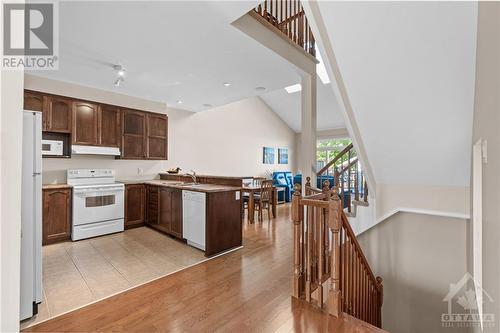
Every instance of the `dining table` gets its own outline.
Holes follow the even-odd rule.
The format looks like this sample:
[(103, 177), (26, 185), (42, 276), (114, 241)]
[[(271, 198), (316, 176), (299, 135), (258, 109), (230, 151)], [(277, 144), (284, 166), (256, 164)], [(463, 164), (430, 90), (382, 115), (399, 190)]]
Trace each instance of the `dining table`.
[[(254, 223), (255, 217), (254, 219), (255, 209), (255, 202), (254, 198), (256, 194), (260, 193), (261, 187), (257, 185), (243, 185), (241, 192), (249, 195), (248, 204), (248, 217), (249, 223)], [(273, 218), (276, 218), (276, 209), (278, 198), (277, 189), (274, 185), (272, 188), (271, 203), (271, 209)]]

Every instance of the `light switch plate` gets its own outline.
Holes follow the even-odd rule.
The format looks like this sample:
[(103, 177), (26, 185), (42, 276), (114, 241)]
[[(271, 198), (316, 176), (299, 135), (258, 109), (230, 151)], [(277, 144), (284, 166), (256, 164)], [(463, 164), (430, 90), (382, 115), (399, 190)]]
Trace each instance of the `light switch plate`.
[(240, 191), (236, 191), (235, 193), (236, 193), (235, 197), (236, 195), (236, 200), (240, 200)]

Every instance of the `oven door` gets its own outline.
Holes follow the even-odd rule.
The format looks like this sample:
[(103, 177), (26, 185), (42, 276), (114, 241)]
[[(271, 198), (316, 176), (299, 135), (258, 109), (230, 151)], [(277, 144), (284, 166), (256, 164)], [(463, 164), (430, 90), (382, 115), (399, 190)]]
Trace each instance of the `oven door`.
[(122, 185), (111, 184), (109, 185), (75, 186), (73, 190), (73, 225), (79, 225), (110, 220), (119, 219), (124, 217), (124, 186)]

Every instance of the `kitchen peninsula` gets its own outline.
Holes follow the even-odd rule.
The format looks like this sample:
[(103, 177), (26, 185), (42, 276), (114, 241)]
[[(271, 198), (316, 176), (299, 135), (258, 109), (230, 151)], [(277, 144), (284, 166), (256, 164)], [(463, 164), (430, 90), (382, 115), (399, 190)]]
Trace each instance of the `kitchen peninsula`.
[(200, 177), (200, 182), (193, 183), (189, 177), (185, 179), (166, 179), (139, 181), (123, 181), (125, 185), (125, 229), (145, 225), (180, 239), (185, 239), (188, 244), (204, 251), (206, 256), (211, 256), (230, 249), (236, 248), (242, 245), (241, 201), (241, 185), (237, 187), (236, 182), (228, 185), (205, 182)]

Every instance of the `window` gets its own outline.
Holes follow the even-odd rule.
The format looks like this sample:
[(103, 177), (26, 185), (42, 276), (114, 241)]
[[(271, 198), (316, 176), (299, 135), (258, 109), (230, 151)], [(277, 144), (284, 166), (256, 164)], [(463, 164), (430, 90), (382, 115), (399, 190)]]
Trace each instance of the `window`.
[[(317, 153), (316, 157), (317, 163), (317, 169), (318, 171), (326, 165), (332, 160), (347, 146), (351, 143), (351, 139), (347, 138), (332, 138), (328, 139), (322, 139), (317, 141)], [(355, 154), (353, 150), (353, 157), (353, 158)]]

